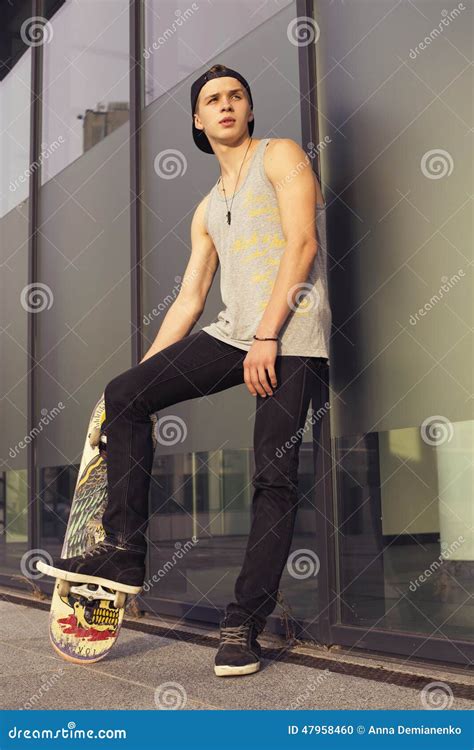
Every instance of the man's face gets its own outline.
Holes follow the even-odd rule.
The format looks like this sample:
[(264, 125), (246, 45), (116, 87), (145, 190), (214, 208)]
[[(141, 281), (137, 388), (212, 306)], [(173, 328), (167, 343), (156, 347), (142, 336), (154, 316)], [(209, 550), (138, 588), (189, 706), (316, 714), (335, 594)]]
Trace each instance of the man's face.
[[(204, 129), (209, 140), (214, 139), (218, 141), (233, 141), (244, 133), (248, 132), (248, 123), (253, 118), (247, 93), (238, 79), (226, 76), (209, 80), (200, 91), (194, 117), (195, 124), (198, 129)], [(223, 123), (224, 118), (230, 118), (233, 122)]]

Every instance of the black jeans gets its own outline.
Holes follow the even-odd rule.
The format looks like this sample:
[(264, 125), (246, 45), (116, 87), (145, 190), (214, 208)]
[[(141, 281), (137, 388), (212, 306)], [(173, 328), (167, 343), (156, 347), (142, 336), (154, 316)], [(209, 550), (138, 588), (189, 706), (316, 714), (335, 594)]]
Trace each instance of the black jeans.
[[(111, 380), (105, 388), (106, 421), (103, 428), (107, 437), (108, 504), (102, 520), (108, 539), (131, 549), (146, 550), (145, 532), (148, 522), (148, 498), (153, 459), (152, 425), (150, 415), (177, 403), (221, 391), (244, 383), (243, 362), (247, 353), (200, 330), (187, 336)], [(235, 585), (235, 601), (228, 605), (227, 612), (238, 611), (252, 615), (263, 630), (267, 616), (274, 610), (280, 579), (290, 550), (297, 508), (297, 482), (299, 450), (310, 400), (315, 414), (325, 402), (327, 358), (278, 355), (275, 362), (277, 382), (273, 395), (264, 397), (257, 394), (254, 433), (255, 472), (252, 481), (254, 489), (250, 530), (242, 568)], [(320, 420), (314, 420), (318, 442)]]

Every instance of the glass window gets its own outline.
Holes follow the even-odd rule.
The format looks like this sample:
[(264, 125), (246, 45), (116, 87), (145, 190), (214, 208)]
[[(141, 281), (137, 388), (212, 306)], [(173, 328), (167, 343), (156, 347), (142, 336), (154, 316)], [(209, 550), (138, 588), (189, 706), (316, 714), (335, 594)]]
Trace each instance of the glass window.
[[(417, 633), (438, 638), (472, 639), (474, 542), (472, 493), (473, 483), (473, 372), (472, 241), (472, 159), (466, 158), (466, 137), (472, 100), (472, 77), (466, 71), (466, 56), (472, 48), (471, 8), (449, 17), (445, 30), (450, 43), (409, 50), (426, 37), (427, 17), (414, 18), (406, 6), (400, 6), (387, 23), (380, 3), (363, 3), (363, 14), (350, 5), (315, 3), (322, 42), (317, 44), (321, 136), (330, 138), (330, 147), (322, 151), (322, 170), (328, 203), (328, 248), (332, 261), (331, 280), (334, 330), (331, 361), (331, 407), (339, 576), (338, 602), (340, 623)], [(428, 4), (436, 26), (446, 13), (440, 1)], [(368, 31), (360, 45), (360, 24)], [(397, 33), (410, 25), (412, 36)], [(433, 79), (434, 59), (440, 75)], [(333, 63), (344, 58), (343, 68)], [(399, 68), (400, 59), (411, 61)]]
[(30, 104), (31, 50), (28, 49), (6, 76), (0, 82), (0, 218), (27, 199), (29, 190)]
[(27, 473), (26, 469), (0, 472), (0, 548), (1, 552), (0, 565), (0, 573), (9, 575), (13, 584), (22, 587), (28, 587), (36, 576), (30, 577), (30, 573), (35, 571), (29, 564), (27, 551), (28, 547), (28, 492)]
[[(176, 5), (147, 2), (146, 40), (161, 42), (148, 58), (147, 100), (142, 131), (144, 162), (144, 224), (143, 329), (148, 348), (154, 339), (190, 256), (190, 223), (197, 204), (211, 188), (219, 174), (218, 160), (199, 151), (192, 140), (189, 97), (191, 84), (207, 67), (220, 62), (243, 73), (251, 84), (256, 122), (254, 137), (290, 137), (301, 143), (301, 130), (298, 46), (288, 43), (287, 30), (296, 17), (296, 3), (287, 4), (277, 13), (276, 5), (265, 5), (258, 11), (252, 4), (219, 2), (188, 15), (182, 24), (170, 33)], [(190, 618), (216, 621), (220, 609), (233, 599), (234, 584), (242, 563), (249, 531), (252, 499), (254, 402), (244, 384), (202, 399), (194, 399), (162, 411), (159, 418), (171, 414), (184, 421), (188, 429), (186, 437), (178, 446), (160, 446), (156, 452), (150, 494), (151, 518), (148, 535), (150, 543), (149, 575), (159, 575), (145, 594), (155, 611), (186, 613)], [(318, 611), (317, 578), (300, 582), (285, 573), (281, 588), (296, 618), (314, 617)], [(316, 515), (313, 501), (308, 496), (301, 501), (293, 548), (314, 546)], [(301, 496), (314, 485), (311, 433), (307, 431), (300, 452), (299, 479)], [(194, 331), (211, 322), (222, 307), (219, 289), (219, 269), (207, 299), (206, 308)], [(174, 151), (175, 177), (160, 177), (159, 159), (167, 156), (170, 148)], [(279, 49), (278, 71), (270, 65), (261, 76), (261, 56), (273, 57), (275, 48)], [(215, 49), (209, 49), (209, 39), (214, 40)]]
[(31, 437), (27, 433), (27, 330), (28, 288), (28, 200), (30, 169), (30, 145), (31, 49), (26, 47), (20, 29), (26, 10), (8, 6), (2, 9), (2, 32), (0, 36), (0, 299), (0, 469), (0, 572), (14, 585), (30, 587), (32, 578), (27, 579), (31, 569), (28, 563), (28, 509), (27, 446)]
[[(151, 518), (148, 533), (150, 553), (149, 575), (144, 589), (145, 595), (156, 611), (177, 613), (171, 604), (185, 606), (184, 612), (190, 619), (216, 621), (218, 613), (233, 597), (233, 587), (241, 567), (248, 536), (253, 492), (251, 480), (254, 469), (253, 451), (249, 449), (234, 450), (230, 449), (165, 456), (160, 444), (160, 457), (156, 457), (150, 494)], [(276, 607), (275, 616), (286, 612), (301, 620), (313, 620), (317, 609), (319, 559), (315, 550), (315, 523), (313, 450), (311, 442), (305, 441), (301, 447), (298, 479), (300, 499), (292, 547), (296, 566), (290, 571), (285, 567), (280, 588), (280, 609)], [(233, 411), (224, 409), (230, 420)], [(294, 575), (294, 570), (302, 570), (301, 575)], [(304, 567), (299, 568), (296, 557)]]
[(27, 445), (35, 437), (27, 434), (27, 315), (29, 294), (28, 279), (28, 199), (14, 210), (9, 211), (0, 221), (0, 364), (0, 425), (0, 573), (18, 576), (11, 582), (18, 583), (21, 575), (20, 564), (21, 558), (28, 549), (27, 526), (28, 518)]
[(80, 156), (104, 139), (127, 121), (129, 116), (129, 3), (125, 0), (82, 0), (79, 2), (67, 2), (51, 19), (50, 39), (44, 45), (43, 116), (43, 145), (46, 156), (43, 162), (42, 180), (44, 184)]
[(64, 142), (45, 163), (40, 196), (38, 278), (45, 303), (39, 317), (37, 347), (39, 366), (36, 371), (36, 401), (40, 410), (52, 416), (37, 439), (37, 465), (41, 518), (41, 546), (54, 554), (61, 548), (90, 416), (108, 381), (131, 366), (130, 323), (130, 183), (128, 97), (129, 75), (129, 3), (121, 0), (102, 2), (67, 3), (51, 20), (53, 32), (44, 49), (44, 140), (50, 143), (62, 133)]
[[(268, 35), (272, 24), (265, 24), (276, 14), (286, 7), (295, 5), (288, 0), (257, 4), (251, 0), (215, 0), (211, 3), (199, 3), (186, 0), (145, 0), (145, 46), (143, 52), (145, 68), (145, 105), (149, 104), (173, 88), (201, 66), (221, 62), (221, 56), (225, 56), (227, 65), (239, 70), (238, 64), (230, 66), (228, 60), (232, 44), (241, 44), (247, 35), (258, 35), (261, 43), (270, 46)], [(249, 56), (240, 58), (248, 66)], [(185, 108), (189, 111), (189, 93)], [(264, 28), (259, 29), (260, 24), (264, 24)]]

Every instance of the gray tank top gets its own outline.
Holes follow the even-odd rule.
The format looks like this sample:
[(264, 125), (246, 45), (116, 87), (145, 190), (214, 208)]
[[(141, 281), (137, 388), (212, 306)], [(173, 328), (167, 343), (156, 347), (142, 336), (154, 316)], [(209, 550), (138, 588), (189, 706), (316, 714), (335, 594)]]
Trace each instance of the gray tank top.
[[(224, 196), (219, 195), (216, 182), (210, 192), (205, 214), (206, 229), (213, 241), (220, 261), (221, 275), (220, 291), (225, 307), (214, 322), (201, 329), (207, 333), (238, 348), (248, 351), (271, 294), (286, 243), (281, 226), (278, 203), (274, 187), (266, 175), (263, 162), (265, 149), (271, 138), (264, 138), (259, 143), (253, 155), (243, 183), (236, 193), (232, 205), (231, 225), (227, 224), (227, 210)], [(327, 275), (325, 205), (317, 204), (316, 225), (318, 249), (312, 268), (297, 297), (294, 306), (279, 331), (278, 354), (323, 357), (329, 358), (329, 341), (331, 325), (331, 313), (328, 296)]]

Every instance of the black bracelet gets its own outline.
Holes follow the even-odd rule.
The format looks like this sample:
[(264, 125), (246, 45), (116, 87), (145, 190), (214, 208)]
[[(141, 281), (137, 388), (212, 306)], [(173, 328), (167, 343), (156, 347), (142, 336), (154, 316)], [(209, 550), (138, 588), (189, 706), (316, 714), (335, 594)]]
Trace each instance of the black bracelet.
[(278, 337), (272, 338), (268, 337), (260, 338), (255, 335), (252, 337), (256, 340), (263, 341), (267, 340), (278, 341)]

